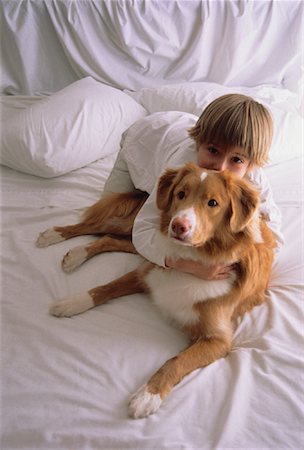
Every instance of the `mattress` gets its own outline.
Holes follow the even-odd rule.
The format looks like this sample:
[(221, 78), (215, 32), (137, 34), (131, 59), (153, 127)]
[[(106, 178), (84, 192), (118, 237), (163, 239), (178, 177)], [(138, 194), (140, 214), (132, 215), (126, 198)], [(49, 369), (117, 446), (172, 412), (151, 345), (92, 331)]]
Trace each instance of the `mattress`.
[(89, 241), (90, 237), (84, 236), (44, 249), (34, 247), (38, 233), (55, 224), (60, 225), (76, 222), (84, 208), (99, 198), (105, 181), (114, 163), (114, 154), (75, 171), (49, 180), (18, 172), (6, 167), (1, 167), (2, 206), (2, 448), (43, 449), (47, 448), (70, 449), (96, 448), (100, 449), (173, 448), (301, 448), (303, 419), (302, 386), (303, 352), (303, 195), (301, 159), (295, 158), (287, 162), (270, 166), (266, 170), (274, 191), (275, 198), (283, 214), (283, 231), (286, 242), (275, 262), (268, 292), (268, 302), (245, 315), (235, 332), (233, 352), (204, 369), (197, 370), (184, 379), (164, 402), (158, 413), (146, 419), (136, 420), (127, 417), (127, 398), (166, 360), (176, 354), (188, 344), (181, 332), (165, 321), (146, 296), (142, 294), (131, 295), (69, 319), (58, 319), (48, 315), (49, 304), (58, 298), (85, 290), (111, 280), (141, 263), (141, 256), (115, 253), (98, 255), (70, 275), (61, 271), (60, 260), (70, 247)]
[[(109, 0), (86, 2), (75, 0), (29, 2), (2, 0), (2, 16), (1, 139), (1, 360), (1, 449), (6, 450), (53, 450), (250, 449), (303, 449), (303, 312), (304, 290), (303, 193), (303, 77), (303, 1), (220, 2), (194, 0), (113, 2)], [(136, 120), (149, 114), (179, 111), (198, 116), (206, 105), (219, 96), (231, 92), (249, 95), (269, 107), (274, 120), (274, 138), (265, 172), (273, 189), (274, 198), (282, 214), (282, 231), (286, 241), (275, 258), (265, 304), (255, 308), (238, 323), (233, 339), (233, 349), (226, 357), (193, 372), (174, 388), (156, 413), (144, 419), (133, 420), (128, 415), (128, 399), (162, 364), (188, 346), (185, 334), (164, 319), (145, 294), (126, 296), (71, 318), (56, 318), (48, 314), (49, 305), (56, 300), (108, 282), (134, 268), (144, 260), (138, 255), (112, 252), (98, 255), (70, 274), (61, 270), (61, 259), (71, 247), (91, 241), (95, 237), (83, 236), (44, 249), (35, 246), (38, 233), (54, 225), (77, 223), (84, 210), (99, 198), (129, 129)]]

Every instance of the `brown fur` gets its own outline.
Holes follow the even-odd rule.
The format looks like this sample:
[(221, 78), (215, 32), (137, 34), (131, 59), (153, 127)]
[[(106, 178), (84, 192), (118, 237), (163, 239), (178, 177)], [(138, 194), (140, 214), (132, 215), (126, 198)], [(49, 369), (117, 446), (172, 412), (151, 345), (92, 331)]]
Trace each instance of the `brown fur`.
[[(56, 226), (49, 230), (40, 234), (37, 240), (37, 246), (43, 247), (78, 236), (85, 235), (101, 235), (100, 238), (83, 247), (86, 257), (78, 265), (96, 255), (103, 252), (120, 251), (130, 253), (137, 253), (131, 239), (132, 230), (135, 217), (149, 195), (141, 191), (136, 191), (132, 192), (118, 194), (114, 193), (102, 198), (88, 209), (83, 216), (81, 222), (73, 225), (61, 226)], [(62, 266), (64, 270), (70, 271), (68, 262), (76, 249), (72, 249), (63, 257)], [(55, 233), (59, 237), (52, 238), (48, 237), (49, 232)]]
[(85, 212), (81, 223), (75, 225), (53, 228), (57, 231), (66, 239), (85, 234), (112, 234), (120, 236), (131, 236), (134, 220), (139, 210), (149, 195), (141, 191), (135, 191), (127, 193), (114, 193), (102, 198), (94, 204)]
[[(231, 349), (235, 319), (264, 301), (272, 265), (275, 242), (273, 235), (264, 222), (257, 218), (258, 194), (248, 183), (227, 173), (208, 172), (208, 178), (202, 182), (201, 175), (203, 171), (193, 164), (189, 164), (178, 170), (168, 170), (160, 179), (158, 187), (157, 204), (160, 211), (160, 231), (167, 236), (171, 219), (181, 210), (192, 208), (200, 219), (187, 245), (196, 248), (203, 262), (211, 265), (219, 263), (236, 264), (236, 278), (227, 294), (209, 300), (197, 301), (192, 308), (198, 313), (199, 321), (192, 323), (184, 323), (183, 329), (190, 339), (189, 347), (175, 357), (167, 361), (147, 382), (146, 391), (163, 399), (183, 377), (198, 368), (205, 366), (226, 355)], [(116, 236), (104, 236), (94, 245), (90, 244), (87, 248), (88, 258), (98, 252), (115, 250), (135, 251), (130, 239), (134, 219), (147, 194), (139, 193), (132, 194), (120, 194), (100, 200), (88, 210), (81, 225), (69, 227), (55, 227), (62, 237), (67, 238), (80, 234), (79, 230), (96, 233), (109, 233)], [(149, 292), (148, 274), (156, 268), (153, 264), (147, 262), (135, 270), (106, 285), (91, 289), (88, 293), (93, 302), (90, 307), (100, 305), (116, 297), (139, 292)], [(258, 224), (253, 225), (257, 220), (262, 239), (258, 243), (255, 231)], [(210, 207), (208, 203), (210, 199), (216, 199), (217, 207)]]

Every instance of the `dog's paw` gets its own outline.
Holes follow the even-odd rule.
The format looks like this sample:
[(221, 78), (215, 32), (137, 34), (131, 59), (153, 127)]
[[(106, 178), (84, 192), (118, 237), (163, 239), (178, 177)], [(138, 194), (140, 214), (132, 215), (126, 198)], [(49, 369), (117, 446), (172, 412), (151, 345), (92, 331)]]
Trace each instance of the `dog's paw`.
[(130, 417), (135, 418), (135, 419), (148, 417), (151, 414), (155, 413), (159, 408), (162, 402), (162, 400), (159, 394), (153, 394), (149, 393), (147, 389), (147, 385), (144, 385), (134, 394), (130, 397), (128, 410)]
[(91, 297), (88, 293), (86, 293), (79, 295), (65, 298), (54, 303), (50, 306), (49, 311), (50, 314), (59, 317), (70, 317), (74, 315), (79, 314), (86, 311), (95, 306)]
[(86, 251), (84, 246), (79, 246), (70, 250), (64, 257), (62, 261), (62, 269), (66, 272), (71, 272), (81, 265), (87, 258), (87, 251)]
[(60, 233), (54, 230), (56, 229), (52, 228), (51, 228), (39, 234), (36, 244), (37, 247), (46, 247), (48, 246), (62, 241), (66, 239), (63, 238)]

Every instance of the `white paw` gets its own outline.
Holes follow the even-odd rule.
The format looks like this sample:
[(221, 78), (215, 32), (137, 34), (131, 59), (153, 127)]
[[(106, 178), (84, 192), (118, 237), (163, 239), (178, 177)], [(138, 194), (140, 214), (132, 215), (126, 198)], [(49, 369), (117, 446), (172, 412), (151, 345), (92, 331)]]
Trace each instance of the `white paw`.
[(147, 385), (144, 385), (134, 394), (130, 398), (128, 411), (130, 416), (136, 419), (146, 417), (156, 412), (159, 408), (162, 402), (162, 400), (159, 394), (153, 394), (149, 393), (147, 389)]
[(59, 317), (70, 317), (74, 315), (79, 314), (86, 311), (95, 306), (91, 297), (88, 293), (86, 293), (79, 295), (65, 298), (54, 303), (50, 306), (49, 311), (50, 314)]
[(64, 257), (62, 261), (62, 269), (66, 272), (71, 272), (82, 264), (87, 258), (87, 251), (86, 251), (84, 246), (79, 246), (70, 250)]
[(38, 238), (36, 242), (37, 247), (45, 247), (62, 241), (66, 239), (63, 238), (60, 233), (54, 230), (56, 229), (52, 228), (51, 228), (39, 234)]

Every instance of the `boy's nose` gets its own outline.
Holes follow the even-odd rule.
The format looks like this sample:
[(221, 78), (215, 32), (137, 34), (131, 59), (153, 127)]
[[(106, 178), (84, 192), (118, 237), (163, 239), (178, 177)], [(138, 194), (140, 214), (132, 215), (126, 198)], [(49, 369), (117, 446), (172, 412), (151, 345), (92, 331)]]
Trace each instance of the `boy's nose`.
[(221, 160), (219, 160), (214, 163), (213, 171), (214, 170), (218, 171), (220, 172), (225, 170), (227, 165), (225, 159)]

